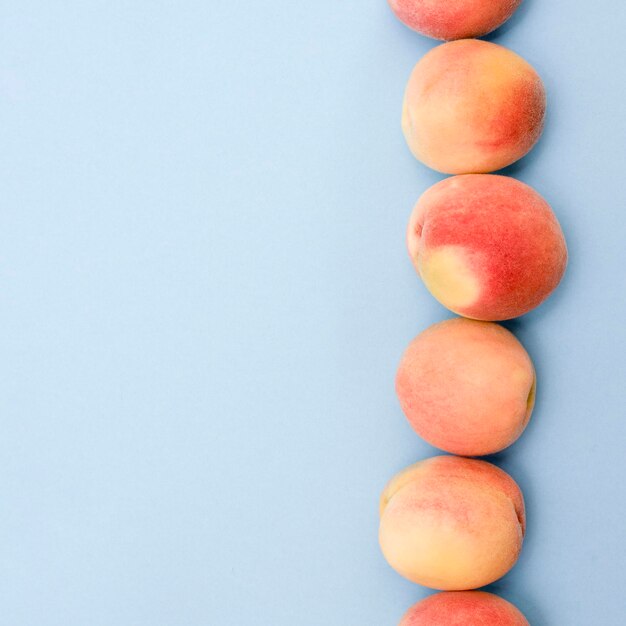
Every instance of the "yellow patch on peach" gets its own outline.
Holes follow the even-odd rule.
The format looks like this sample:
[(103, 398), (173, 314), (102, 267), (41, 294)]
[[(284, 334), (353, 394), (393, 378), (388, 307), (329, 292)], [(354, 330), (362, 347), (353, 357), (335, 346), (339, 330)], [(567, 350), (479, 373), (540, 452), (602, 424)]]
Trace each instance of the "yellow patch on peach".
[(423, 281), (433, 296), (440, 302), (455, 312), (471, 306), (480, 299), (480, 283), (471, 268), (469, 257), (463, 247), (459, 246), (447, 245), (426, 252), (419, 257), (418, 269)]

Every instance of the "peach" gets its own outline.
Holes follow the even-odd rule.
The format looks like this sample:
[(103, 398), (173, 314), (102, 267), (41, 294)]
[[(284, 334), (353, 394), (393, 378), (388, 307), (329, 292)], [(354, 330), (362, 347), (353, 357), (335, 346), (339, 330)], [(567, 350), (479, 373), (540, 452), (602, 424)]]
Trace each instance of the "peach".
[(521, 0), (388, 0), (391, 8), (395, 14), (401, 21), (412, 29), (424, 35), (443, 40), (451, 40), (478, 37), (488, 34), (509, 19), (521, 3)]
[(407, 233), (407, 244), (410, 256), (425, 285), (436, 299), (453, 312), (471, 318), (490, 321), (510, 319), (521, 315), (536, 307), (548, 297), (560, 282), (567, 264), (567, 249), (559, 223), (547, 202), (529, 186), (509, 177), (493, 175), (465, 175), (448, 178), (434, 185), (421, 196), (410, 217)]
[(389, 482), (381, 497), (379, 539), (382, 551), (389, 564), (399, 573), (415, 583), (442, 590), (465, 590), (477, 588), (493, 582), (508, 572), (516, 562), (521, 549), (525, 530), (525, 511), (522, 493), (513, 479), (502, 470), (485, 461), (449, 456), (438, 456), (418, 463), (404, 470)]
[(511, 603), (493, 594), (479, 591), (461, 591), (457, 592), (447, 592), (435, 594), (417, 603), (406, 614), (398, 626), (529, 626), (529, 623), (521, 612)]
[(535, 393), (535, 372), (530, 358), (521, 344), (509, 331), (494, 323), (457, 318), (435, 324), (415, 338), (404, 353), (396, 376), (396, 390), (402, 408), (413, 429), (430, 444), (451, 453), (467, 456), (478, 456), (495, 453), (509, 446), (521, 435), (529, 420), (534, 405)]
[(500, 169), (516, 161), (528, 153), (538, 140), (543, 130), (546, 105), (546, 96), (542, 81), (532, 66), (515, 53), (499, 45), (479, 40), (466, 39), (440, 45), (429, 52), (416, 64), (408, 83), (403, 104), (402, 127), (407, 142), (415, 157), (435, 170), (448, 174), (487, 173)]

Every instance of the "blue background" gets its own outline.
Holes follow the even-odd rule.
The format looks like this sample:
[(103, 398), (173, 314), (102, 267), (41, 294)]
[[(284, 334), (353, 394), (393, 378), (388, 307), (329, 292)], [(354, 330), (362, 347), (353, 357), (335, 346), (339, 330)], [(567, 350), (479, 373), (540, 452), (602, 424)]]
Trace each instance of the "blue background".
[[(384, 562), (377, 545), (377, 498), (386, 481), (399, 469), (434, 452), (406, 425), (392, 385), (399, 356), (413, 335), (449, 314), (430, 297), (415, 275), (404, 248), (405, 222), (418, 195), (441, 177), (413, 160), (398, 128), (404, 85), (415, 62), (435, 44), (397, 23), (383, 0), (344, 1), (20, 0), (0, 8), (0, 622), (12, 626), (230, 626), (252, 624), (279, 626), (395, 626), (408, 606), (428, 593), (397, 576)], [(516, 17), (488, 39), (509, 46), (535, 65), (547, 85), (550, 106), (545, 135), (531, 155), (506, 171), (535, 186), (552, 204), (568, 238), (571, 261), (564, 283), (544, 306), (510, 325), (534, 357), (539, 377), (538, 406), (524, 438), (494, 460), (518, 480), (527, 498), (529, 525), (523, 556), (510, 574), (492, 588), (520, 606), (534, 626), (623, 625), (626, 578), (624, 442), (626, 316), (624, 39), (626, 4), (612, 0), (561, 3), (526, 0)]]

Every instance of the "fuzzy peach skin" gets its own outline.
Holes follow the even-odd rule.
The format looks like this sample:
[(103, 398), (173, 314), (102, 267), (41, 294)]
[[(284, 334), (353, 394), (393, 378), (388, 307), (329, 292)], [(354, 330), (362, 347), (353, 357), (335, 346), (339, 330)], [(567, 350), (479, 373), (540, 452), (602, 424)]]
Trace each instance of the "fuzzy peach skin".
[(414, 30), (426, 36), (448, 41), (458, 39), (480, 37), (494, 30), (508, 20), (521, 3), (521, 0), (388, 0), (391, 8), (397, 17), (405, 24)]
[(414, 605), (405, 615), (398, 626), (530, 626), (523, 614), (512, 604), (494, 594), (477, 591), (460, 591), (439, 593), (431, 596)]
[(508, 572), (518, 559), (525, 531), (525, 511), (522, 493), (513, 479), (503, 471), (484, 461), (451, 456), (438, 456), (418, 463), (406, 469), (391, 480), (381, 496), (379, 538), (382, 551), (389, 564), (401, 575), (418, 584), (441, 590), (466, 590), (481, 587), (498, 579)]
[(529, 421), (535, 401), (535, 372), (531, 359), (519, 341), (509, 331), (494, 323), (457, 318), (433, 325), (413, 340), (403, 355), (396, 377), (396, 391), (402, 408), (413, 429), (430, 444), (451, 453), (467, 456), (480, 456), (497, 452), (511, 445), (522, 433)]
[(500, 169), (516, 161), (528, 153), (538, 140), (543, 130), (546, 105), (546, 96), (542, 81), (532, 66), (515, 53), (501, 46), (481, 40), (466, 39), (440, 45), (426, 54), (415, 66), (406, 88), (402, 117), (402, 128), (409, 147), (417, 159), (434, 169), (447, 174), (486, 173)]
[(504, 320), (519, 316), (536, 307), (550, 295), (560, 282), (567, 264), (567, 248), (561, 228), (550, 206), (537, 192), (527, 185), (509, 177), (493, 175), (465, 175), (448, 178), (434, 185), (421, 196), (411, 215), (407, 231), (407, 247), (414, 266), (432, 295), (450, 310), (466, 317), (490, 321)]

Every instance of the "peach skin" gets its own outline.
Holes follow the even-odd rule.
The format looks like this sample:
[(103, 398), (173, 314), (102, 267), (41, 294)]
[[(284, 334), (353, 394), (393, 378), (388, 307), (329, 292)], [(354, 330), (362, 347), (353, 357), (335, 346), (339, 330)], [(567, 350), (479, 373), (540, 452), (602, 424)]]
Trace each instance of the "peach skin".
[(437, 46), (423, 57), (414, 68), (405, 91), (402, 119), (402, 128), (409, 147), (417, 159), (433, 169), (447, 174), (486, 173), (500, 169), (516, 161), (528, 153), (538, 140), (543, 130), (546, 105), (546, 96), (542, 81), (532, 66), (515, 53), (499, 45), (479, 40), (464, 39)]
[(414, 430), (430, 444), (451, 453), (467, 456), (480, 456), (497, 452), (511, 445), (525, 429), (533, 409), (535, 396), (535, 372), (530, 358), (521, 344), (509, 331), (494, 323), (457, 318), (433, 325), (413, 340), (403, 355), (396, 377), (396, 391), (403, 411)]
[(406, 614), (398, 626), (530, 626), (523, 614), (511, 603), (493, 594), (479, 591), (461, 591), (459, 592), (447, 592), (435, 594), (417, 603)]
[(432, 295), (448, 309), (465, 317), (489, 321), (505, 320), (522, 315), (542, 303), (559, 284), (567, 265), (567, 248), (561, 228), (549, 204), (531, 187), (509, 177), (493, 175), (462, 175), (448, 178), (434, 185), (421, 196), (411, 215), (407, 231), (407, 247), (414, 266)]
[(392, 10), (403, 23), (412, 29), (424, 35), (441, 40), (451, 40), (478, 37), (488, 34), (508, 20), (520, 5), (522, 0), (388, 0)]
[(404, 470), (391, 480), (381, 496), (379, 538), (381, 549), (387, 561), (399, 574), (416, 583), (440, 590), (452, 591), (473, 589), (492, 583), (508, 572), (518, 559), (525, 531), (525, 511), (522, 493), (513, 479), (502, 470), (484, 461), (451, 456), (438, 456), (420, 462)]

